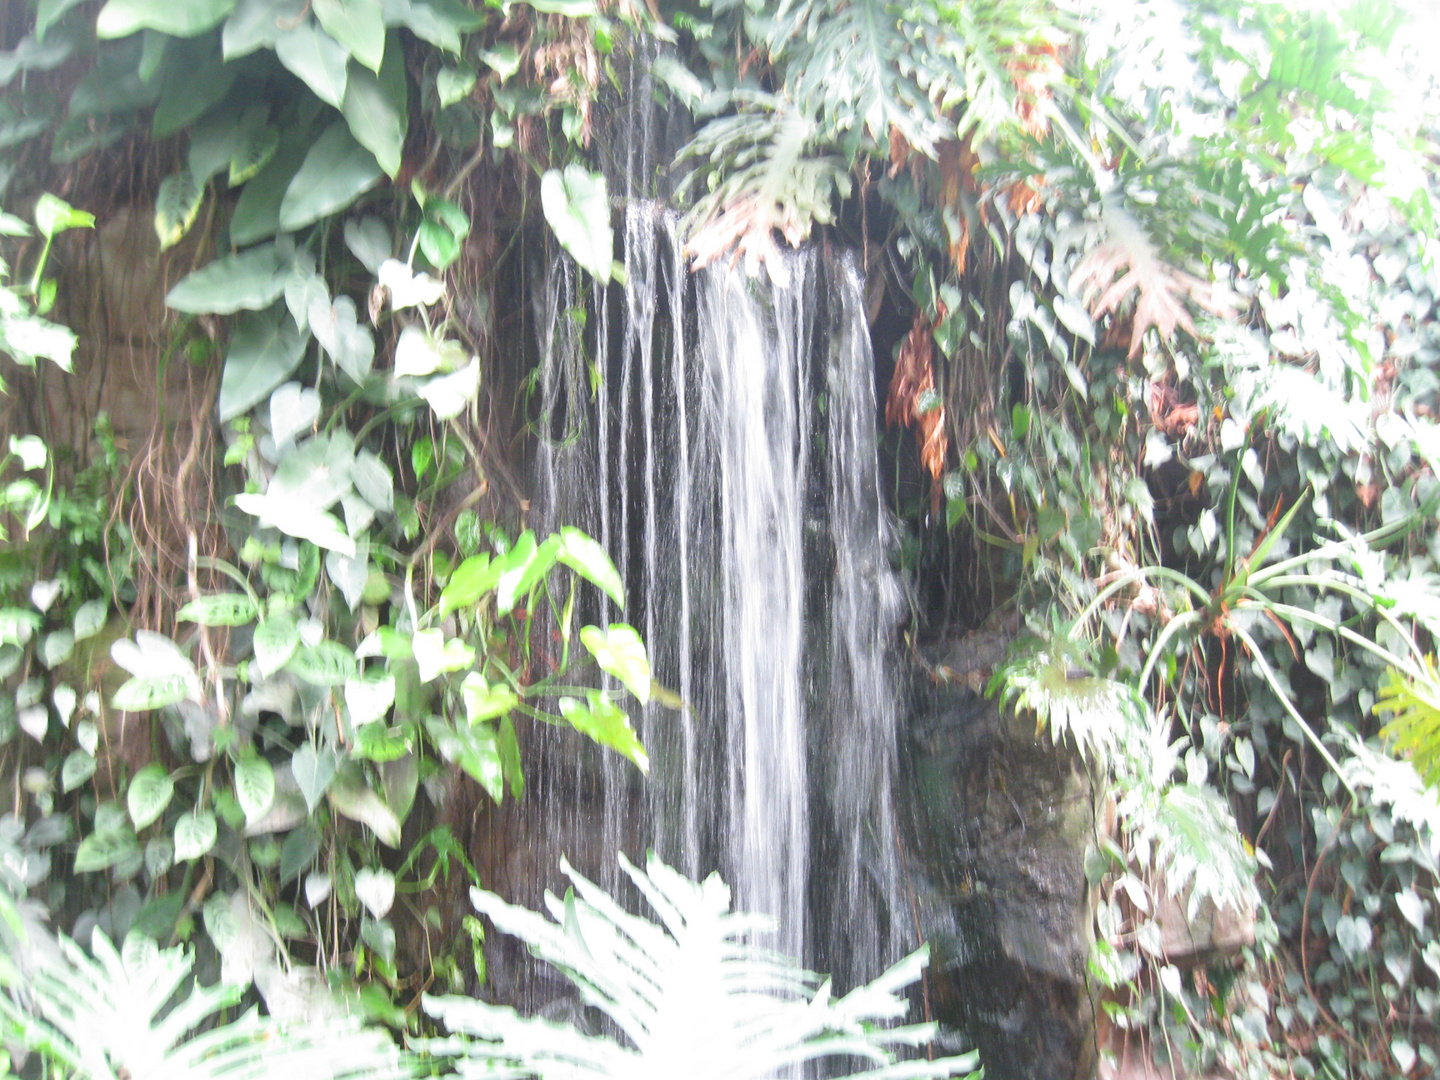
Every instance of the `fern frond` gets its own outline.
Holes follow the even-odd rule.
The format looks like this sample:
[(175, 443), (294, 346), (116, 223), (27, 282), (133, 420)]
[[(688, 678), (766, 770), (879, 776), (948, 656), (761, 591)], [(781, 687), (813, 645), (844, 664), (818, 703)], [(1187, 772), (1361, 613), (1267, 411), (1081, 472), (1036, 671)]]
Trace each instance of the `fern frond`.
[(464, 997), (425, 998), (425, 1008), (455, 1035), (425, 1044), (432, 1054), (452, 1058), (461, 1077), (586, 1077), (603, 1080), (685, 1077), (689, 1080), (758, 1080), (790, 1067), (832, 1057), (855, 1057), (876, 1067), (851, 1079), (901, 1080), (968, 1075), (976, 1069), (975, 1054), (936, 1060), (897, 1060), (892, 1047), (915, 1047), (934, 1036), (934, 1025), (881, 1026), (906, 1013), (903, 990), (918, 978), (927, 956), (921, 949), (874, 982), (838, 999), (832, 997), (829, 984), (753, 941), (772, 924), (768, 918), (730, 910), (730, 891), (716, 874), (695, 883), (652, 857), (643, 872), (620, 855), (623, 868), (660, 917), (659, 924), (624, 912), (607, 893), (562, 863), (574, 886), (564, 899), (547, 896), (550, 920), (478, 889), (471, 892), (474, 904), (502, 930), (525, 940), (534, 954), (567, 974), (585, 1003), (608, 1015), (621, 1037), (583, 1034), (572, 1028)]
[(1433, 656), (1424, 660), (1419, 671), (1403, 672), (1392, 667), (1388, 669), (1373, 711), (1378, 715), (1390, 718), (1381, 731), (1383, 737), (1394, 740), (1396, 749), (1410, 758), (1427, 785), (1440, 788), (1440, 675)]

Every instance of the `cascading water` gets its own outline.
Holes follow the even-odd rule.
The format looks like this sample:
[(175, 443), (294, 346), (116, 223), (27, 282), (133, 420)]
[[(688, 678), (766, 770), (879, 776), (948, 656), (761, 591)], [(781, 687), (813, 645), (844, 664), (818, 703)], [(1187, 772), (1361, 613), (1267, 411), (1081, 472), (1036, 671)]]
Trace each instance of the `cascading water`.
[(871, 977), (916, 944), (901, 900), (891, 797), (896, 755), (893, 639), (903, 597), (887, 562), (877, 471), (874, 371), (863, 305), (863, 281), (853, 258), (809, 249), (784, 256), (784, 287), (733, 268), (685, 269), (673, 217), (653, 204), (630, 201), (624, 221), (626, 285), (605, 290), (581, 280), (567, 259), (554, 262), (533, 302), (540, 347), (538, 500), (549, 525), (576, 524), (598, 538), (619, 564), (629, 599), (623, 613), (606, 601), (584, 615), (591, 622), (629, 621), (645, 634), (656, 677), (690, 705), (678, 712), (652, 702), (636, 720), (653, 762), (648, 782), (612, 753), (599, 757), (566, 732), (554, 732), (536, 786), (546, 822), (564, 821), (572, 862), (613, 888), (615, 849), (639, 858), (647, 847), (694, 877), (718, 869), (735, 890), (738, 905), (778, 919), (777, 945), (848, 986)]

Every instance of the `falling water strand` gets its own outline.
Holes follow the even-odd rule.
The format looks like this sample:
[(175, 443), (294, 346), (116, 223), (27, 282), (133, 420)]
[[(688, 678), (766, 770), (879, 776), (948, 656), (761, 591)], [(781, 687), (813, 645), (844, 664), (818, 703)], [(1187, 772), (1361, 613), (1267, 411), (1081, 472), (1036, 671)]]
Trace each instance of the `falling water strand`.
[[(637, 859), (647, 847), (693, 876), (719, 870), (734, 889), (738, 904), (778, 919), (776, 945), (834, 973), (841, 987), (872, 977), (910, 946), (900, 918), (890, 796), (895, 769), (894, 637), (902, 603), (889, 563), (878, 479), (874, 369), (863, 305), (863, 283), (853, 258), (806, 250), (785, 256), (783, 288), (723, 265), (690, 274), (683, 263), (674, 216), (634, 199), (626, 209), (624, 295), (594, 296), (587, 330), (572, 313), (582, 292), (564, 259), (550, 265), (539, 318), (543, 444), (535, 460), (546, 523), (594, 528), (623, 573), (628, 601), (619, 617), (644, 630), (657, 680), (679, 693), (688, 705), (682, 713), (650, 703), (636, 719), (653, 764), (646, 784), (613, 753), (597, 758), (575, 733), (558, 732), (545, 765), (571, 781), (542, 784), (546, 819), (589, 830), (601, 843), (572, 843), (571, 858), (588, 874), (612, 884), (615, 845)], [(590, 597), (584, 619), (610, 618), (609, 606)]]

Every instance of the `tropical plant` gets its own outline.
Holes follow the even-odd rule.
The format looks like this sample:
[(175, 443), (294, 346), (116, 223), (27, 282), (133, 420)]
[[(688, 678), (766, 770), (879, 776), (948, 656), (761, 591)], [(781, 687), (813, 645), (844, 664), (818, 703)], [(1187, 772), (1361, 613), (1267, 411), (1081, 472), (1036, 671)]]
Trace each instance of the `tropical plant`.
[(202, 988), (193, 982), (193, 952), (181, 946), (162, 950), (147, 936), (132, 933), (119, 951), (100, 930), (92, 935), (89, 953), (67, 937), (50, 935), (28, 901), (17, 902), (7, 889), (0, 890), (0, 990), (0, 1028), (14, 1065), (22, 1065), (29, 1052), (37, 1053), (54, 1075), (101, 1080), (143, 1075), (172, 1080), (201, 1080), (206, 1077), (263, 1077), (396, 1080), (413, 1075), (413, 1063), (380, 1028), (365, 1029), (332, 1000), (327, 1011), (322, 995), (314, 997), (310, 1016), (262, 1017), (252, 1008), (236, 1018), (227, 1015), (243, 996), (239, 986)]
[(659, 923), (625, 912), (610, 895), (561, 862), (573, 885), (563, 900), (547, 893), (549, 919), (476, 888), (471, 895), (477, 909), (568, 978), (584, 1005), (600, 1010), (612, 1026), (612, 1034), (591, 1034), (570, 1026), (468, 998), (427, 996), (424, 1008), (454, 1034), (425, 1042), (427, 1051), (452, 1061), (460, 1077), (507, 1076), (622, 1078), (684, 1076), (753, 1080), (831, 1059), (859, 1058), (871, 1067), (851, 1076), (890, 1080), (976, 1075), (977, 1056), (899, 1060), (896, 1048), (913, 1049), (934, 1039), (934, 1024), (889, 1026), (909, 1010), (902, 991), (918, 979), (929, 955), (923, 947), (867, 985), (835, 998), (828, 980), (823, 981), (762, 944), (774, 920), (731, 910), (729, 890), (717, 873), (694, 883), (651, 855), (643, 871), (619, 855), (622, 868), (660, 918)]

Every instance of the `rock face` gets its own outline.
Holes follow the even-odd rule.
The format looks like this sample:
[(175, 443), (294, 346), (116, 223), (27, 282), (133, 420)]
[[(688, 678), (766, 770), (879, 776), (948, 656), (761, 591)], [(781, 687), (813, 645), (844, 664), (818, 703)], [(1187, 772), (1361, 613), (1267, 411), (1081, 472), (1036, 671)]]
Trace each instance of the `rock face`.
[(984, 672), (1004, 653), (1004, 642), (976, 635), (935, 651), (935, 668), (949, 679), (938, 683), (926, 677), (915, 690), (909, 723), (905, 788), (916, 917), (933, 950), (928, 996), (935, 1020), (964, 1030), (980, 1050), (988, 1080), (1092, 1080), (1096, 1065), (1094, 1016), (1085, 978), (1091, 935), (1090, 891), (1083, 870), (1084, 851), (1096, 828), (1091, 784), (1075, 752), (1052, 746), (1047, 735), (1037, 742), (1031, 722), (1007, 718), (979, 690)]

